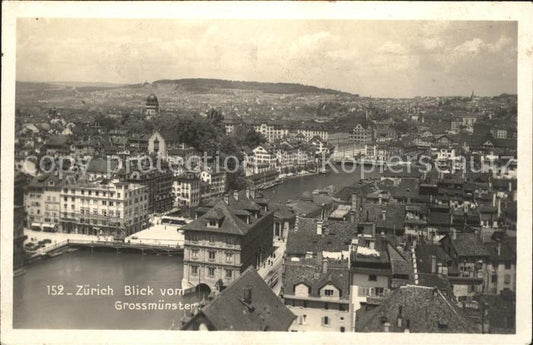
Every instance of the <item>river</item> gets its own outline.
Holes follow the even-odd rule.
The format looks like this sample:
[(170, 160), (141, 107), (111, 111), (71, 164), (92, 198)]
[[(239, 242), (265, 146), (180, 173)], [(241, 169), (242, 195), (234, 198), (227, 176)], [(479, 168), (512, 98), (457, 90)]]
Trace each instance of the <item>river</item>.
[[(262, 191), (265, 197), (272, 201), (279, 202), (284, 202), (290, 199), (298, 199), (304, 192), (309, 191), (311, 192), (316, 189), (322, 189), (333, 184), (338, 191), (341, 188), (355, 183), (360, 180), (361, 172), (359, 166), (353, 167), (349, 165), (346, 166), (346, 171), (340, 168), (340, 165), (335, 165), (339, 172), (331, 171), (326, 174), (303, 176), (290, 179), (281, 184), (269, 189)], [(367, 177), (377, 173), (365, 173)]]
[[(115, 308), (115, 301), (146, 302), (158, 302), (161, 298), (168, 302), (194, 303), (199, 300), (194, 296), (184, 296), (164, 297), (156, 292), (161, 288), (179, 288), (181, 284), (183, 266), (181, 256), (160, 256), (106, 252), (93, 252), (81, 250), (31, 264), (26, 267), (26, 273), (14, 279), (13, 290), (14, 299), (13, 328), (88, 329), (169, 329), (173, 322), (178, 326), (185, 311), (122, 311)], [(359, 181), (360, 171), (353, 172), (331, 172), (327, 174), (308, 176), (294, 178), (263, 192), (266, 197), (273, 201), (282, 202), (300, 197), (303, 192), (334, 185), (338, 188)], [(76, 293), (76, 285), (88, 284), (94, 288), (98, 283), (102, 287), (111, 286), (114, 296), (54, 296), (49, 293), (48, 286), (55, 285), (63, 285), (65, 292)], [(155, 296), (139, 297), (124, 296), (124, 285), (137, 285), (142, 288), (148, 284), (156, 291)]]
[[(113, 252), (91, 252), (86, 249), (31, 264), (25, 268), (26, 273), (14, 279), (13, 290), (14, 299), (13, 328), (114, 329), (169, 329), (174, 321), (178, 326), (185, 311), (179, 310), (148, 311), (144, 310), (123, 311), (115, 309), (115, 301), (136, 302), (157, 302), (163, 298), (166, 302), (196, 303), (196, 296), (183, 296), (161, 297), (159, 288), (180, 288), (182, 275), (182, 256), (159, 256), (122, 253), (118, 255)], [(111, 286), (114, 296), (76, 296), (76, 285), (90, 284), (94, 288), (98, 283), (102, 287)], [(148, 283), (154, 290), (154, 296), (140, 297), (124, 296), (124, 285), (137, 285), (144, 288)], [(65, 294), (53, 296), (47, 289), (52, 285), (63, 285)], [(67, 297), (67, 291), (73, 294)]]

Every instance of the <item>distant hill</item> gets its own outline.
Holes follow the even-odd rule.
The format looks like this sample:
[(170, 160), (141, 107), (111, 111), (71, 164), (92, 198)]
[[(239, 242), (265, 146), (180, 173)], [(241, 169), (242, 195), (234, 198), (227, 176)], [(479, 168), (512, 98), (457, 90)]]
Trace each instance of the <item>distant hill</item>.
[(234, 81), (218, 79), (200, 79), (157, 80), (152, 83), (155, 86), (169, 86), (181, 89), (185, 91), (205, 93), (206, 92), (214, 92), (225, 89), (240, 90), (257, 91), (265, 93), (282, 94), (330, 94), (352, 96), (356, 95), (341, 91), (294, 83), (271, 83), (261, 82), (239, 81)]

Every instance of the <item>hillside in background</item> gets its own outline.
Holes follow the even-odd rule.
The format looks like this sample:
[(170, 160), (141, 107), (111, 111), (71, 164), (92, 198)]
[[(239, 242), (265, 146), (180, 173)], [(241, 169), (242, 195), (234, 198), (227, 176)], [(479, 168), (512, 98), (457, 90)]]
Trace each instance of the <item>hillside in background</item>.
[(213, 106), (229, 116), (255, 116), (272, 118), (278, 116), (306, 117), (315, 116), (319, 105), (358, 100), (358, 95), (335, 90), (293, 83), (269, 83), (212, 79), (180, 79), (176, 80), (161, 80), (136, 84), (120, 85), (103, 83), (55, 82), (46, 83), (24, 82), (16, 82), (16, 103), (18, 108), (50, 108), (112, 112), (121, 110), (130, 111), (139, 111), (144, 108), (147, 96), (153, 93), (158, 97), (161, 112), (174, 112), (182, 110), (204, 113)]

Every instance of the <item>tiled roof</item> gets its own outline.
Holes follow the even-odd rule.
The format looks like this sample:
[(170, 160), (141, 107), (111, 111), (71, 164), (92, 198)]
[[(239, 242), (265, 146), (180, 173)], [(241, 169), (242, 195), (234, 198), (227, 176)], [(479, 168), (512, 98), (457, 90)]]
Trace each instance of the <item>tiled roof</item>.
[(310, 296), (319, 297), (319, 292), (322, 287), (329, 283), (333, 284), (336, 288), (340, 290), (340, 298), (345, 300), (348, 299), (350, 287), (350, 279), (349, 270), (346, 262), (344, 267), (328, 267), (327, 272), (322, 272), (322, 263), (310, 264), (305, 264), (288, 262), (285, 266), (283, 285), (285, 295), (293, 295), (295, 286), (301, 283), (307, 285), (310, 289)]
[[(201, 310), (190, 322), (199, 316), (204, 315), (214, 327), (217, 330), (252, 331), (287, 331), (296, 316), (288, 309), (274, 293), (251, 265), (240, 277), (224, 290), (212, 301)], [(251, 288), (251, 301), (248, 305), (244, 300), (244, 289)], [(186, 324), (184, 328), (188, 328)]]
[[(404, 228), (405, 212), (405, 206), (397, 204), (390, 204), (386, 205), (364, 205), (362, 213), (362, 219), (369, 222), (375, 222), (377, 229), (400, 230)], [(385, 215), (385, 219), (383, 219), (383, 215)]]
[[(189, 231), (201, 231), (225, 233), (240, 235), (245, 235), (257, 222), (262, 220), (263, 218), (256, 219), (256, 217), (250, 216), (252, 223), (248, 224), (239, 218), (231, 207), (230, 207), (223, 201), (219, 201), (215, 206), (206, 213), (192, 222), (182, 227), (182, 230)], [(219, 227), (215, 228), (209, 227), (207, 225), (209, 219), (218, 219), (220, 223)], [(268, 213), (265, 217), (274, 215), (272, 213)]]
[[(356, 331), (363, 332), (384, 332), (384, 322), (390, 323), (390, 332), (404, 332), (408, 319), (409, 327), (409, 331), (413, 333), (474, 333), (474, 330), (469, 320), (466, 319), (460, 310), (456, 307), (437, 289), (421, 286), (407, 285), (399, 288), (395, 291), (377, 307), (369, 311), (358, 313), (358, 320), (356, 323)], [(402, 325), (398, 325), (398, 318), (400, 311), (401, 307)]]
[(286, 251), (288, 255), (303, 255), (307, 252), (311, 252), (316, 253), (324, 251), (336, 252), (347, 251), (352, 238), (356, 237), (357, 231), (357, 224), (345, 221), (333, 221), (329, 220), (323, 221), (322, 235), (317, 235), (317, 219), (299, 218), (297, 226), (289, 231)]
[(452, 243), (456, 251), (458, 256), (489, 256), (489, 253), (478, 236), (473, 233), (461, 233), (457, 232), (455, 241), (452, 238)]

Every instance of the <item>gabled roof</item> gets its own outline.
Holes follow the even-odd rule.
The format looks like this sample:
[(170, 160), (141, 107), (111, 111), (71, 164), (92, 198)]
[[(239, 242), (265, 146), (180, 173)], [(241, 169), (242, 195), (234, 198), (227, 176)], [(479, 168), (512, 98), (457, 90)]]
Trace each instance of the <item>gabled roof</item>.
[[(326, 272), (322, 272), (321, 264), (311, 262), (307, 263), (288, 262), (285, 266), (283, 283), (284, 289), (284, 295), (294, 295), (294, 288), (300, 284), (304, 284), (310, 288), (309, 295), (313, 297), (320, 297), (319, 292), (321, 288), (330, 283), (336, 287), (340, 292), (340, 300), (347, 300), (349, 295), (350, 285), (350, 272), (345, 261), (345, 267), (328, 267)], [(328, 260), (328, 266), (330, 265), (329, 262), (335, 260)]]
[[(223, 201), (219, 201), (216, 205), (203, 215), (194, 221), (182, 227), (182, 230), (187, 231), (202, 231), (224, 233), (245, 236), (251, 228), (262, 218), (257, 218), (250, 215), (251, 224), (248, 224), (238, 217), (235, 211), (239, 209), (233, 209)], [(219, 226), (215, 228), (207, 226), (210, 219), (214, 219), (219, 220)], [(271, 215), (271, 212), (263, 217)]]
[[(460, 310), (437, 289), (429, 287), (410, 285), (406, 285), (397, 289), (385, 300), (376, 308), (365, 312), (362, 308), (358, 314), (358, 320), (356, 324), (356, 331), (361, 332), (384, 332), (384, 322), (390, 323), (389, 332), (404, 332), (409, 319), (409, 331), (413, 333), (474, 333), (475, 331), (469, 320), (464, 316)], [(402, 326), (398, 326), (398, 318), (401, 309)]]
[[(201, 316), (205, 316), (211, 325), (217, 330), (248, 331), (287, 331), (292, 322), (296, 317), (281, 301), (274, 293), (252, 266), (251, 266), (244, 271), (240, 277), (224, 290), (212, 301), (202, 309), (184, 326), (184, 329)], [(244, 301), (244, 289), (251, 289), (251, 300), (249, 304)]]

